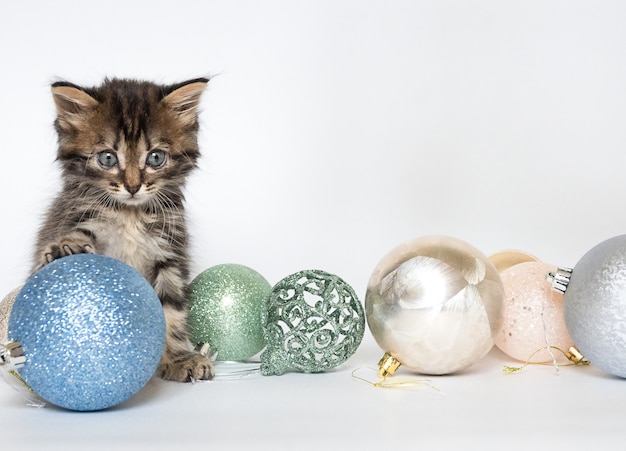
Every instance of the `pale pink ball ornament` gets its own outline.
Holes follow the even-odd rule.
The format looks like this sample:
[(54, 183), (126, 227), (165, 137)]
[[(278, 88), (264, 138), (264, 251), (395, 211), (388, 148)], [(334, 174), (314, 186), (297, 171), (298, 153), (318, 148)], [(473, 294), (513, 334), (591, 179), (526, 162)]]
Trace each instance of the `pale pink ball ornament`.
[(563, 306), (563, 295), (551, 289), (551, 284), (546, 278), (546, 274), (556, 271), (556, 266), (541, 262), (524, 262), (510, 267), (501, 272), (500, 276), (504, 287), (504, 302), (502, 314), (502, 327), (495, 339), (496, 346), (509, 356), (517, 360), (543, 363), (566, 358), (560, 353), (551, 352), (553, 348), (545, 349), (550, 346), (566, 351), (574, 344), (566, 328)]

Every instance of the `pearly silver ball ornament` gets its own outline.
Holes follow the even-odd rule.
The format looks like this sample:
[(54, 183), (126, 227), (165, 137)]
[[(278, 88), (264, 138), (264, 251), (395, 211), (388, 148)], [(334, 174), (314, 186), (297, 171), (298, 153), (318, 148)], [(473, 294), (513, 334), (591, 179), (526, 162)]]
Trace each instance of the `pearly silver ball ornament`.
[(367, 323), (378, 345), (387, 353), (380, 363), (382, 376), (393, 373), (395, 365), (401, 364), (412, 371), (424, 374), (438, 375), (458, 372), (472, 365), (487, 354), (494, 345), (494, 339), (501, 326), (501, 313), (503, 302), (503, 287), (497, 270), (488, 258), (476, 248), (459, 239), (442, 236), (421, 237), (400, 245), (388, 253), (375, 268), (368, 283), (365, 301)]

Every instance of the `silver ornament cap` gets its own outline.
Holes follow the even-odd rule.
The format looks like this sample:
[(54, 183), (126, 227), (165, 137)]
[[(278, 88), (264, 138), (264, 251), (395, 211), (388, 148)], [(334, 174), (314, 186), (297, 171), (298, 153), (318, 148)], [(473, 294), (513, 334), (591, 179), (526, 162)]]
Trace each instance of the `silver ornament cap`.
[(26, 361), (21, 343), (16, 341), (12, 341), (5, 344), (0, 344), (0, 367), (5, 367), (9, 371), (16, 370), (22, 367)]
[(553, 290), (564, 294), (569, 284), (571, 278), (572, 272), (572, 268), (564, 267), (558, 267), (555, 272), (548, 272), (546, 276), (546, 280), (551, 283), (551, 286)]

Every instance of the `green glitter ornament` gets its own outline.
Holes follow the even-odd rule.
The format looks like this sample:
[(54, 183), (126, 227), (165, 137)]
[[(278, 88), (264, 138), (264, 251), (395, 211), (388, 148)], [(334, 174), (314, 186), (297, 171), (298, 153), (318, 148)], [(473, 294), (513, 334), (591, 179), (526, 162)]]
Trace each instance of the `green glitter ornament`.
[(252, 269), (242, 265), (232, 264), (221, 264), (205, 270), (192, 281), (189, 287), (189, 325), (192, 340), (196, 343), (209, 344), (218, 361), (239, 361), (248, 359), (262, 350), (266, 346), (263, 330), (263, 318), (271, 286), (264, 277)]
[(306, 270), (288, 276), (274, 286), (269, 297), (265, 330), (267, 348), (261, 355), (261, 371), (263, 375), (280, 375), (291, 369), (312, 373), (325, 371), (334, 368), (347, 360), (357, 349), (363, 337), (365, 324), (363, 308), (353, 289), (339, 277), (320, 270)]

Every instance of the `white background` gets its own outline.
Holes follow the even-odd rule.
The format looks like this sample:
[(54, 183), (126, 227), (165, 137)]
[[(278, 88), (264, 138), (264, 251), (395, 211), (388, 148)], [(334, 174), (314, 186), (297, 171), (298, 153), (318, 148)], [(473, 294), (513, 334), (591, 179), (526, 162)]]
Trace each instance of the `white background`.
[[(370, 273), (383, 255), (402, 241), (424, 235), (451, 235), (469, 242), (488, 255), (507, 248), (524, 250), (549, 263), (571, 266), (594, 244), (624, 232), (626, 221), (623, 194), (626, 188), (626, 3), (619, 1), (157, 1), (83, 2), (60, 0), (4, 3), (0, 15), (0, 122), (2, 217), (0, 224), (0, 293), (8, 293), (27, 278), (37, 225), (59, 185), (55, 158), (54, 111), (48, 85), (60, 77), (84, 85), (98, 84), (104, 76), (134, 77), (169, 83), (204, 75), (215, 75), (202, 102), (201, 166), (188, 185), (188, 210), (193, 233), (194, 275), (217, 263), (240, 263), (256, 269), (272, 283), (300, 269), (319, 268), (342, 276), (363, 298)], [(447, 444), (487, 443), (514, 446), (544, 437), (547, 444), (576, 446), (623, 438), (624, 413), (612, 409), (626, 400), (626, 385), (591, 368), (584, 375), (563, 369), (558, 377), (544, 367), (504, 380), (499, 371), (503, 358), (497, 351), (466, 374), (440, 379), (446, 397), (364, 388), (349, 377), (352, 367), (375, 364), (379, 352), (368, 333), (364, 344), (352, 361), (331, 375), (299, 375), (197, 385), (193, 388), (156, 381), (126, 408), (89, 415), (26, 408), (8, 388), (0, 388), (0, 417), (12, 430), (8, 440), (64, 449), (92, 440), (109, 450), (110, 440), (139, 447), (188, 443), (205, 447), (286, 444), (303, 447), (327, 443), (362, 449), (381, 444), (389, 432), (400, 442)]]

